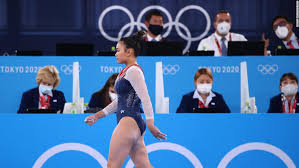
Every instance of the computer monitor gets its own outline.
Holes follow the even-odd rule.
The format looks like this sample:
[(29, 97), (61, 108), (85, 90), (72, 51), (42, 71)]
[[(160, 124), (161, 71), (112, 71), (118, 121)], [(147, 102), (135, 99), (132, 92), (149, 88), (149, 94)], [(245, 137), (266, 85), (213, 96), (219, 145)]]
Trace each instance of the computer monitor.
[(202, 50), (198, 50), (200, 51), (189, 51), (188, 55), (191, 56), (214, 56), (214, 51), (212, 50), (206, 51)]
[(18, 56), (42, 56), (43, 55), (42, 51), (36, 50), (17, 50), (15, 52), (17, 57)]
[(56, 46), (56, 55), (59, 56), (92, 56), (94, 53), (94, 46), (93, 44), (85, 43), (57, 43)]
[(276, 55), (288, 55), (295, 56), (293, 55), (299, 56), (299, 49), (277, 49), (276, 52), (275, 56)]
[(264, 54), (264, 42), (262, 41), (229, 41), (228, 44), (228, 50), (227, 55), (230, 56), (263, 56)]
[(97, 51), (97, 55), (100, 56), (115, 56), (116, 52), (117, 51)]
[(183, 42), (171, 41), (164, 41), (162, 42), (145, 42), (144, 47), (144, 49), (141, 55), (150, 56), (181, 56), (182, 54), (184, 45)]

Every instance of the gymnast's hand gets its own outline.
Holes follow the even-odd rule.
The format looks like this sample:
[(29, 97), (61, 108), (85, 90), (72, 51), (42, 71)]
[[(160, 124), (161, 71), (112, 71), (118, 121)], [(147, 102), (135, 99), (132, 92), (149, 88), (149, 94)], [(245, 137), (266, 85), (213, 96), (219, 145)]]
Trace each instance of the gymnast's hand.
[(166, 140), (167, 135), (161, 132), (160, 131), (154, 124), (154, 121), (150, 119), (151, 120), (147, 120), (147, 124), (149, 129), (153, 136), (157, 138), (159, 140), (164, 139), (162, 140)]
[(84, 122), (91, 126), (92, 125), (96, 122), (97, 122), (98, 118), (96, 115), (97, 114), (94, 114), (85, 118)]

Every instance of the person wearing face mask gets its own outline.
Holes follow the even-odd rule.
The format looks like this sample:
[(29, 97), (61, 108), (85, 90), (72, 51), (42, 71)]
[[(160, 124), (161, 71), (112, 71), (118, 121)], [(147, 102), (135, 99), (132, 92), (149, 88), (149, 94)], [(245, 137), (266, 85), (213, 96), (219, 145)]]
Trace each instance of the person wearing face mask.
[(99, 109), (94, 111), (95, 112), (96, 112), (102, 109), (111, 103), (117, 96), (114, 89), (115, 80), (116, 80), (118, 73), (115, 73), (110, 76), (106, 82), (103, 88), (97, 92), (93, 93), (88, 105), (90, 109), (91, 108)]
[(198, 46), (197, 50), (202, 51), (202, 50), (207, 51), (214, 51), (214, 56), (227, 56), (228, 41), (247, 41), (247, 40), (243, 35), (235, 33), (231, 33), (230, 30), (232, 25), (231, 16), (229, 12), (225, 10), (224, 10), (217, 12), (214, 23), (213, 25), (216, 30), (215, 33), (204, 39), (202, 39)]
[(37, 74), (36, 81), (38, 85), (38, 87), (29, 90), (23, 93), (21, 103), (19, 108), (18, 113), (29, 113), (30, 108), (31, 109), (53, 109), (58, 113), (62, 113), (63, 111), (64, 105), (66, 101), (63, 92), (56, 90), (60, 82), (59, 72), (58, 71), (55, 66), (45, 66), (39, 70)]
[(272, 55), (274, 55), (277, 49), (299, 49), (299, 40), (293, 31), (293, 25), (291, 21), (285, 16), (277, 16), (273, 19), (272, 24), (273, 30), (275, 35), (270, 37), (269, 39), (265, 39), (265, 35), (263, 33), (262, 38), (262, 40), (265, 41), (265, 46), (264, 53), (266, 57), (268, 54), (268, 50), (270, 51)]
[(273, 97), (270, 101), (270, 106), (268, 110), (268, 113), (299, 113), (298, 85), (298, 80), (295, 74), (293, 73), (286, 73), (284, 74), (283, 74), (280, 80), (280, 87), (281, 93)]
[(209, 69), (205, 68), (201, 68), (195, 73), (194, 80), (194, 84), (196, 88), (195, 91), (193, 91), (185, 95), (184, 95), (178, 108), (177, 109), (176, 113), (194, 113), (196, 108), (215, 108), (217, 113), (230, 113), (230, 110), (226, 104), (222, 95), (216, 92), (212, 91), (213, 79), (212, 73)]
[(144, 38), (145, 41), (158, 42), (166, 40), (164, 39), (163, 39), (161, 34), (163, 30), (163, 16), (159, 10), (152, 10), (148, 12), (145, 17), (145, 25), (147, 28), (147, 32), (145, 37)]

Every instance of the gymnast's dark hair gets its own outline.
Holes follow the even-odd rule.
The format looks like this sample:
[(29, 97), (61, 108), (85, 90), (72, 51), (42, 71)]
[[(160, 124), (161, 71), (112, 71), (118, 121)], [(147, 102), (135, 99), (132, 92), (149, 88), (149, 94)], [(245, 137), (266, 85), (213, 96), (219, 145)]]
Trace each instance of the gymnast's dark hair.
[(141, 44), (144, 40), (145, 32), (146, 31), (142, 30), (140, 31), (139, 31), (132, 36), (128, 37), (122, 37), (119, 41), (123, 42), (126, 48), (127, 49), (133, 48), (132, 49), (134, 50), (134, 54), (136, 58), (140, 53), (142, 45)]

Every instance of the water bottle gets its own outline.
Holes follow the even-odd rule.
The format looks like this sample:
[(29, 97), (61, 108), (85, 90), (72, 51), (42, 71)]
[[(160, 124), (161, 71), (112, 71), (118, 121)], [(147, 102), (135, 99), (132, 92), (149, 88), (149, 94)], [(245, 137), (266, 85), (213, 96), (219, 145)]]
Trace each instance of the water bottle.
[(245, 102), (244, 113), (249, 113), (250, 111), (250, 107), (249, 102)]
[(71, 110), (71, 114), (76, 114), (77, 113), (76, 104), (77, 103), (72, 103), (71, 106), (72, 104)]
[(83, 113), (85, 113), (85, 111), (89, 109), (88, 104), (89, 103), (84, 103), (83, 109)]

